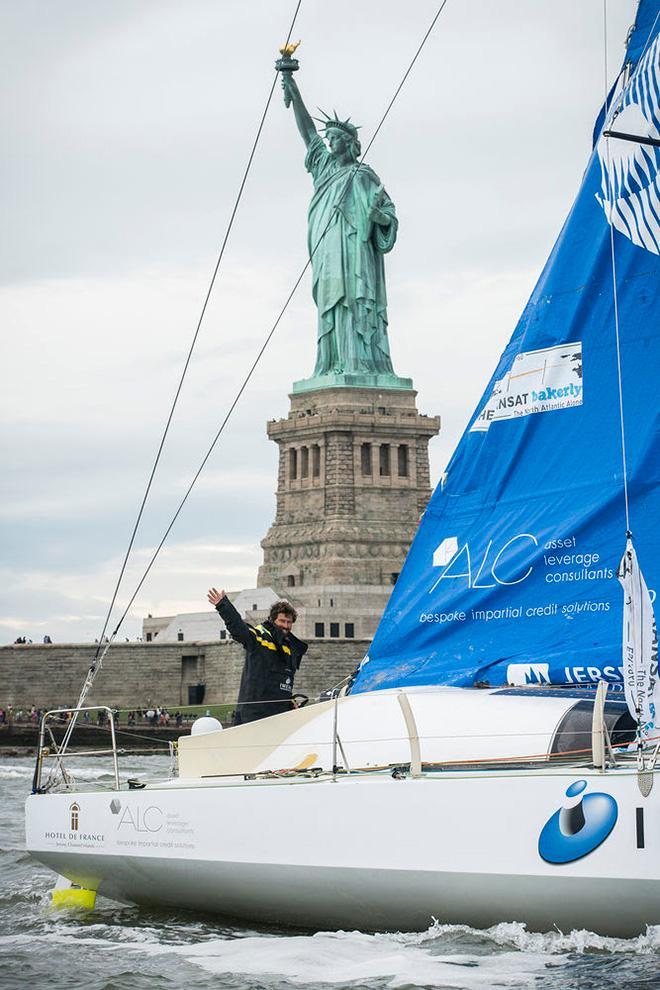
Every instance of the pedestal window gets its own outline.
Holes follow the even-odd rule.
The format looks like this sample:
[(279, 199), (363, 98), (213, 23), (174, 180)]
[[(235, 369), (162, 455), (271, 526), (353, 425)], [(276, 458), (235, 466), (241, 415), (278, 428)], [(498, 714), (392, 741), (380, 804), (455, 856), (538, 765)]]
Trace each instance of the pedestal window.
[(372, 445), (369, 443), (361, 443), (361, 472), (363, 476), (372, 476)]
[(391, 471), (390, 464), (390, 444), (381, 444), (379, 450), (379, 473), (381, 477), (390, 476)]

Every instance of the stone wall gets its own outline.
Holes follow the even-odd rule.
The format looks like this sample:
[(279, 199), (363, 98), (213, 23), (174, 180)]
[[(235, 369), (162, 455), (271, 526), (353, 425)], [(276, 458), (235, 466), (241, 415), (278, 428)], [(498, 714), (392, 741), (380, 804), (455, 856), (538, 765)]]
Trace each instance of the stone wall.
[[(240, 645), (229, 642), (161, 643), (125, 643), (111, 646), (88, 699), (88, 704), (106, 704), (119, 708), (145, 707), (151, 703), (172, 707), (188, 703), (188, 685), (206, 684), (204, 702), (210, 704), (233, 703), (236, 699), (245, 652)], [(46, 644), (0, 646), (0, 706), (12, 705), (16, 708), (34, 706), (51, 708), (72, 705), (76, 702), (96, 646), (87, 644)], [(295, 690), (313, 697), (337, 683), (351, 671), (368, 650), (369, 640), (330, 642), (317, 640), (311, 642), (295, 684)]]

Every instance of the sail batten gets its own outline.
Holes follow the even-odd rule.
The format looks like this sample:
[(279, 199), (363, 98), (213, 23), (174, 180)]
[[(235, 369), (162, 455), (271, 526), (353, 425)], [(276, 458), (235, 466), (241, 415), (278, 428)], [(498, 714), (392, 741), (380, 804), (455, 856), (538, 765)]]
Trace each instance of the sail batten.
[(617, 574), (626, 539), (626, 524), (611, 249), (614, 240), (630, 514), (636, 548), (652, 599), (660, 583), (660, 420), (658, 409), (660, 367), (660, 149), (604, 137), (602, 131), (613, 127), (639, 134), (655, 134), (660, 123), (660, 0), (642, 0), (628, 49), (627, 84), (618, 86), (607, 113), (601, 114), (592, 154), (576, 199), (530, 299), (426, 511), (371, 648), (352, 689), (358, 691), (415, 684), (594, 683), (603, 678), (623, 689), (622, 634), (622, 593)]

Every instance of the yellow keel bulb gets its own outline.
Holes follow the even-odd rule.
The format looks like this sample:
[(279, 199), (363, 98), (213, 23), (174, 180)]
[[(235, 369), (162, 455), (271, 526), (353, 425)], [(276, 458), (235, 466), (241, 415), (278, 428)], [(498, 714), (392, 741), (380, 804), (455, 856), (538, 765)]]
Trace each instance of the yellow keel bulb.
[(51, 906), (57, 909), (93, 910), (95, 905), (96, 891), (84, 888), (60, 876), (56, 885), (51, 892)]

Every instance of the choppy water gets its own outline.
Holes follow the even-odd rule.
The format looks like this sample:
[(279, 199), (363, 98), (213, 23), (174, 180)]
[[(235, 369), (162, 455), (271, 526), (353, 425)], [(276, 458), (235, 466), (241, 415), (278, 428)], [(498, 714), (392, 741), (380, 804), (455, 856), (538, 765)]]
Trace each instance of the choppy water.
[[(660, 926), (633, 940), (606, 938), (587, 932), (533, 934), (522, 924), (503, 923), (487, 930), (435, 923), (425, 933), (375, 934), (348, 932), (311, 934), (280, 929), (226, 927), (212, 917), (120, 907), (101, 898), (93, 915), (58, 913), (49, 908), (47, 894), (53, 883), (53, 873), (33, 862), (24, 850), (23, 803), (31, 782), (32, 760), (3, 758), (0, 753), (0, 984), (3, 990), (29, 987), (56, 990), (83, 987), (87, 990), (160, 990), (184, 987), (203, 990), (286, 990), (290, 988), (383, 990), (387, 988), (451, 988), (477, 990), (500, 987), (545, 990), (647, 990), (660, 987)], [(167, 764), (161, 757), (135, 757), (123, 760), (122, 770), (130, 775), (151, 774)], [(97, 758), (80, 761), (79, 779), (104, 779), (108, 765)]]

